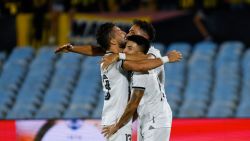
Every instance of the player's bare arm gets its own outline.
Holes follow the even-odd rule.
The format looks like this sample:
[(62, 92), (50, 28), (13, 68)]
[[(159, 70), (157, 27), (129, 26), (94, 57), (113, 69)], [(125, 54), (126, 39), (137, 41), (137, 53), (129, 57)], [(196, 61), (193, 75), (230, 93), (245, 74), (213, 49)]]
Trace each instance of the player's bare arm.
[(169, 62), (169, 60), (168, 56), (164, 56), (164, 57), (154, 59), (150, 59), (138, 61), (124, 61), (123, 65), (123, 69), (127, 71), (144, 72), (148, 71), (149, 70), (154, 69), (168, 62)]
[(164, 64), (161, 59), (157, 58), (158, 59), (151, 59), (139, 61), (124, 61), (123, 65), (123, 69), (127, 71), (143, 72), (145, 72), (152, 69), (156, 68)]
[(148, 57), (147, 55), (139, 53), (131, 55), (132, 54), (117, 53), (113, 53), (115, 54), (111, 54), (103, 57), (102, 64), (103, 62), (103, 68), (107, 68), (107, 67), (121, 59), (123, 58), (120, 56), (124, 55), (126, 58), (123, 59), (125, 60), (138, 61), (147, 59)]
[(123, 66), (124, 69), (128, 71), (132, 71), (143, 72), (156, 68), (164, 64), (164, 63), (171, 62), (177, 62), (181, 60), (182, 58), (182, 54), (179, 52), (174, 50), (166, 54), (168, 55), (160, 58), (152, 59), (143, 60), (139, 61), (124, 61)]
[(104, 136), (108, 138), (115, 133), (122, 127), (128, 123), (126, 122), (130, 122), (129, 121), (133, 116), (136, 111), (137, 108), (141, 100), (144, 93), (144, 89), (134, 89), (134, 91), (130, 100), (123, 114), (117, 123), (113, 125), (107, 126), (102, 129), (102, 134), (103, 132)]
[[(134, 122), (135, 120), (137, 120), (138, 117), (138, 113), (136, 111), (133, 116), (132, 122)], [(137, 111), (137, 110), (136, 110)]]
[[(141, 53), (130, 55), (132, 54), (126, 54), (121, 53), (117, 54), (113, 54), (105, 56), (102, 61), (103, 65), (103, 69), (104, 68), (106, 69), (107, 67), (120, 59), (122, 59), (128, 61), (141, 61), (149, 59), (151, 59), (156, 58), (153, 55), (149, 54), (148, 55), (142, 54)], [(166, 55), (168, 56), (170, 64), (171, 63), (172, 63), (180, 61), (182, 58), (182, 54), (178, 51), (174, 50), (172, 51), (168, 51)]]
[(70, 44), (65, 44), (67, 45), (64, 45), (60, 47), (56, 48), (55, 53), (58, 53), (65, 52), (63, 53), (72, 52), (85, 55), (90, 56), (103, 56), (105, 53), (101, 48), (96, 46), (90, 45), (74, 46)]

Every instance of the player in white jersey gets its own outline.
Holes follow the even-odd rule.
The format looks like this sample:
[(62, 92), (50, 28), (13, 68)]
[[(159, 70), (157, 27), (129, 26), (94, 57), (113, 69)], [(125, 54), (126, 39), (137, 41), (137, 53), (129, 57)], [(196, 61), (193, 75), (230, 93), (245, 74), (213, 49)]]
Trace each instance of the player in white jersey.
[[(154, 40), (155, 36), (155, 30), (153, 26), (153, 25), (148, 22), (140, 20), (135, 20), (127, 35), (125, 36), (137, 35), (141, 36), (147, 39), (152, 42)], [(153, 46), (151, 45), (147, 54), (148, 55), (137, 54), (136, 56), (134, 55), (126, 54), (126, 59), (124, 60), (138, 60), (148, 58), (160, 58), (162, 57), (160, 51)], [(164, 66), (157, 67), (159, 68), (154, 69), (155, 73), (158, 75), (158, 79), (159, 79), (162, 92), (165, 93), (164, 89), (165, 79), (165, 73)], [(175, 62), (177, 57), (181, 55), (181, 53), (174, 50), (168, 52), (167, 55), (169, 59), (169, 62)], [(106, 65), (112, 64), (114, 61), (118, 60), (118, 57), (114, 55), (112, 56), (106, 57)]]
[[(127, 71), (146, 71), (163, 65), (162, 59), (149, 59), (151, 60), (133, 61), (120, 61), (113, 64), (106, 69), (103, 68), (103, 64), (101, 64), (101, 69), (102, 81), (103, 89), (105, 93), (105, 99), (103, 108), (102, 119), (102, 126), (108, 126), (114, 124), (120, 118), (124, 111), (126, 106), (129, 99), (129, 87), (127, 77), (127, 73), (123, 69), (124, 66)], [(121, 52), (122, 48), (119, 48), (125, 40), (125, 33), (118, 28), (118, 27), (111, 23), (106, 23), (101, 25), (97, 32), (97, 41), (101, 46), (108, 54), (117, 53)], [(129, 141), (131, 138), (131, 122), (127, 122), (125, 126), (119, 130), (116, 134), (112, 135), (108, 140), (113, 141)]]
[[(119, 119), (123, 112), (128, 101), (129, 97), (129, 87), (128, 82), (129, 84), (127, 77), (128, 73), (123, 70), (122, 67), (122, 61), (120, 61), (110, 66), (108, 70), (105, 70), (101, 69), (101, 73), (102, 79), (103, 90), (105, 94), (104, 101), (102, 116), (102, 126), (105, 126), (113, 124)], [(109, 139), (109, 140), (114, 141), (112, 140), (123, 141), (128, 141), (131, 137), (131, 122), (128, 122), (126, 126), (120, 129), (122, 130), (116, 134)]]
[[(153, 25), (148, 22), (140, 20), (134, 20), (133, 24), (128, 33), (126, 36), (137, 35), (142, 36), (147, 39), (151, 41), (153, 41), (155, 37), (155, 30), (153, 26)], [(55, 52), (71, 52), (78, 53), (91, 56), (101, 56), (105, 54), (105, 51), (104, 51), (99, 47), (88, 45), (78, 46), (74, 46), (70, 44), (67, 44), (63, 46), (58, 48), (57, 48)], [(148, 55), (132, 55), (126, 54), (126, 60), (135, 60), (133, 61), (149, 58), (160, 58), (162, 57), (160, 51), (152, 46), (151, 46), (148, 51)], [(164, 89), (165, 83), (165, 73), (164, 66), (161, 66), (157, 68), (156, 67), (155, 72), (158, 76), (159, 81), (160, 81), (161, 90), (164, 94), (165, 93)], [(103, 59), (106, 60), (106, 64), (103, 66), (108, 66), (113, 63), (117, 61), (119, 59), (118, 55), (113, 55)], [(167, 53), (168, 59), (169, 57), (169, 62), (175, 62), (176, 58), (176, 56), (180, 56), (180, 53), (174, 50), (175, 51), (170, 51)]]
[[(132, 97), (127, 106), (122, 116), (117, 123), (107, 127), (103, 127), (103, 132), (105, 136), (110, 137), (114, 133), (121, 128), (130, 121), (137, 109), (139, 119), (139, 123), (140, 133), (141, 137), (140, 140), (147, 141), (153, 141), (158, 140), (165, 141), (169, 140), (170, 135), (170, 131), (172, 120), (172, 113), (166, 99), (165, 93), (161, 92), (161, 89), (159, 85), (159, 81), (158, 77), (156, 73), (152, 71), (146, 71), (142, 73), (136, 72), (135, 71), (132, 77), (131, 87), (132, 89)], [(149, 46), (149, 41), (141, 36), (134, 35), (127, 37), (128, 41), (124, 50), (124, 52), (131, 54), (133, 53), (144, 52), (144, 53), (148, 52)], [(166, 62), (166, 57), (161, 57), (162, 62)], [(124, 66), (125, 71), (127, 66)], [(178, 60), (181, 60), (181, 55), (180, 57)]]
[[(142, 36), (145, 38), (151, 41), (154, 40), (155, 32), (154, 27), (150, 23), (143, 21), (139, 20), (135, 20), (133, 26), (130, 28), (129, 33), (125, 36), (138, 35)], [(161, 92), (165, 94), (165, 73), (164, 66), (157, 67), (159, 68), (154, 69), (154, 71), (157, 75), (160, 83), (159, 83), (161, 90)], [(160, 51), (152, 46), (150, 46), (149, 50), (146, 56), (148, 58), (161, 58), (161, 54)], [(182, 54), (176, 51), (171, 51), (167, 53), (167, 55), (169, 58), (169, 62), (175, 62), (175, 61), (177, 58), (178, 57)], [(108, 56), (107, 63), (108, 61), (107, 66), (112, 63), (113, 63), (115, 56), (109, 58)], [(125, 55), (127, 55), (126, 60), (136, 60), (139, 58), (133, 58), (133, 56), (128, 56), (128, 54)], [(142, 138), (140, 134), (137, 135), (139, 141)], [(141, 133), (140, 128), (138, 128), (138, 133)], [(137, 56), (139, 56), (138, 54)]]
[[(88, 45), (86, 46), (73, 46), (69, 44), (68, 44), (66, 45), (65, 45), (56, 49), (55, 53), (62, 52), (73, 52), (91, 56), (102, 55), (106, 52), (101, 49), (103, 48)], [(127, 35), (139, 35), (151, 40), (153, 39), (154, 32), (152, 32), (152, 25), (146, 22), (142, 21), (136, 21), (138, 22), (134, 22), (134, 24)], [(156, 48), (151, 47), (149, 53), (150, 51), (152, 55), (132, 55), (132, 56), (128, 54), (126, 56), (126, 60), (140, 60), (150, 57), (148, 56), (155, 57), (160, 57), (160, 55), (159, 50), (155, 49)], [(179, 57), (180, 55), (181, 54), (175, 51), (172, 51), (167, 54), (169, 59), (169, 62), (175, 62), (175, 61), (178, 55)], [(158, 73), (159, 79), (161, 83), (161, 86), (164, 86), (164, 77), (164, 68), (162, 66), (163, 70), (158, 72), (163, 72), (163, 73)], [(131, 68), (139, 66), (137, 65), (133, 65), (135, 66), (131, 66)], [(164, 90), (163, 87), (162, 90)]]

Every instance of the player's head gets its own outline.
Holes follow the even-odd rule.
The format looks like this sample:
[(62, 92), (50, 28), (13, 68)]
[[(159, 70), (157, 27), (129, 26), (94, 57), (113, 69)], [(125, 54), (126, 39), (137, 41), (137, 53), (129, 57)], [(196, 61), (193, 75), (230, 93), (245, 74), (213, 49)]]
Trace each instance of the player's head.
[(132, 27), (130, 29), (128, 34), (127, 35), (127, 36), (136, 35), (142, 36), (150, 41), (153, 41), (155, 37), (155, 30), (153, 26), (153, 25), (148, 22), (141, 20), (134, 20)]
[(132, 35), (127, 37), (127, 41), (125, 49), (123, 51), (124, 53), (131, 54), (140, 53), (138, 52), (142, 53), (147, 54), (148, 50), (149, 50), (150, 44), (149, 40), (148, 40), (145, 38), (141, 36), (137, 35)]
[(97, 31), (96, 38), (97, 42), (101, 47), (104, 51), (108, 50), (112, 43), (113, 44), (118, 45), (120, 47), (122, 47), (122, 43), (123, 45), (126, 41), (125, 40), (126, 33), (123, 31), (118, 27), (115, 24), (111, 23), (107, 22), (109, 23), (105, 23), (100, 26)]

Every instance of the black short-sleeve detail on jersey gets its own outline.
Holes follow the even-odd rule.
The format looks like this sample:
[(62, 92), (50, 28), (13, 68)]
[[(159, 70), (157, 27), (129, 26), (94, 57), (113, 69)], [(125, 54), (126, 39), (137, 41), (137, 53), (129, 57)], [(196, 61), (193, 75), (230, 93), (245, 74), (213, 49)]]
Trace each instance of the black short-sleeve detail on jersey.
[(145, 90), (145, 87), (142, 87), (132, 86), (132, 88)]
[(153, 55), (156, 59), (157, 58), (154, 54), (150, 53), (149, 54), (149, 55)]

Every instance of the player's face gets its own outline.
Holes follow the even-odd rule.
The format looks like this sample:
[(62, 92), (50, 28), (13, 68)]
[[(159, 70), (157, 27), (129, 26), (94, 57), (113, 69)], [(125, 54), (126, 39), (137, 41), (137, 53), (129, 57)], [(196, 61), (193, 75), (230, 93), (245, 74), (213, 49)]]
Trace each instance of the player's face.
[(124, 48), (123, 52), (129, 54), (133, 54), (141, 52), (140, 48), (139, 47), (135, 42), (131, 41), (127, 41), (125, 49)]
[(126, 33), (119, 28), (119, 27), (116, 26), (114, 27), (112, 33), (113, 31), (113, 36), (115, 39), (120, 45), (125, 43), (126, 42), (126, 38), (124, 37), (126, 37)]
[(126, 36), (137, 35), (141, 36), (147, 39), (149, 39), (148, 35), (142, 30), (141, 29), (139, 26), (135, 25), (133, 25), (130, 29)]

